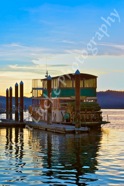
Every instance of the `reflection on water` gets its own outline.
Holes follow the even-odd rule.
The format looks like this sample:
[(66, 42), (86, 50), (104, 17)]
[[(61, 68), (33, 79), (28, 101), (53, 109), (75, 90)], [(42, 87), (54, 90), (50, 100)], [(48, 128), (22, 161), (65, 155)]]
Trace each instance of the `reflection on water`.
[[(106, 185), (123, 185), (124, 175), (124, 169), (123, 165), (124, 159), (124, 153), (123, 148), (124, 140), (123, 136), (124, 132), (123, 121), (120, 121), (122, 128), (116, 128), (114, 123), (109, 124), (104, 127), (102, 132), (98, 132), (92, 131), (93, 132), (78, 135), (74, 135), (70, 134), (66, 135), (51, 133), (43, 131), (37, 130), (33, 130), (31, 131), (27, 129), (17, 128), (12, 128), (0, 129), (0, 185), (33, 185), (60, 186), (65, 185), (69, 186), (74, 185), (93, 185), (97, 186)], [(112, 118), (112, 111), (111, 116)]]
[(97, 153), (99, 149), (101, 137), (101, 134), (92, 133), (88, 134), (78, 135), (59, 135), (36, 130), (30, 131), (26, 129), (10, 128), (0, 129), (1, 146), (0, 148), (1, 152), (0, 159), (0, 183), (4, 185), (5, 184), (12, 184), (17, 185), (23, 183), (23, 184), (30, 185), (42, 184), (51, 185), (57, 184), (60, 185), (84, 185), (88, 181), (94, 181), (97, 179), (91, 178), (85, 178), (86, 174), (90, 173), (94, 174), (97, 169)]

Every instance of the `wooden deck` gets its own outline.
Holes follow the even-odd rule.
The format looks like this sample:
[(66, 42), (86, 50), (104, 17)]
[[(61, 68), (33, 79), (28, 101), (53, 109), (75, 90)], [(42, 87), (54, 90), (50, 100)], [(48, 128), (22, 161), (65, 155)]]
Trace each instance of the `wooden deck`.
[(38, 129), (46, 131), (49, 131), (57, 133), (65, 133), (63, 134), (70, 133), (79, 133), (88, 132), (92, 129), (94, 128), (96, 130), (100, 128), (102, 124), (110, 123), (105, 121), (101, 122), (88, 122), (81, 124), (81, 127), (80, 128), (76, 128), (74, 124), (68, 123), (57, 123), (47, 124), (47, 123), (43, 121), (39, 122), (27, 121), (21, 122), (17, 122), (13, 120), (11, 120), (1, 119), (0, 122), (0, 128), (7, 127), (21, 127), (25, 128), (25, 127), (29, 129), (29, 130)]
[(26, 126), (24, 127), (29, 128), (31, 128), (29, 129), (34, 128), (39, 129), (47, 131), (50, 131), (58, 133), (76, 133), (89, 132), (90, 129), (87, 127), (74, 128), (76, 127), (74, 126), (73, 126), (66, 124), (67, 125), (63, 124), (59, 124), (51, 123), (53, 124), (48, 124), (44, 122), (32, 123), (34, 122), (27, 122)]
[(0, 128), (7, 127), (23, 127), (24, 128), (26, 124), (23, 122), (15, 122), (14, 120), (10, 120), (2, 119), (0, 121)]
[(48, 124), (44, 122), (37, 122), (39, 123), (26, 121), (24, 122), (16, 122), (13, 120), (1, 120), (0, 124), (0, 128), (7, 127), (19, 127), (28, 128), (29, 130), (38, 129), (46, 131), (49, 131), (57, 133), (65, 133), (63, 134), (70, 133), (76, 133), (89, 132), (90, 129), (89, 128), (85, 126), (86, 127), (75, 128), (75, 126), (73, 126), (66, 124), (67, 125), (63, 124), (59, 124), (51, 123), (53, 124)]

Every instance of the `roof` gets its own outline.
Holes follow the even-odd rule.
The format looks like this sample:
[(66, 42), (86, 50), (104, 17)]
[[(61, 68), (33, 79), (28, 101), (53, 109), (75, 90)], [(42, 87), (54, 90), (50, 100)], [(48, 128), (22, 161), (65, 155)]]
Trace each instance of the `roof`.
[[(64, 77), (64, 79), (74, 79), (75, 78), (75, 74), (73, 73), (68, 73), (70, 74), (65, 74), (57, 76), (51, 77), (52, 79), (56, 79)], [(80, 74), (80, 78), (83, 79), (88, 79), (97, 78), (97, 76), (89, 74), (81, 73)], [(40, 79), (43, 80), (47, 80), (47, 78), (42, 78), (44, 79)]]

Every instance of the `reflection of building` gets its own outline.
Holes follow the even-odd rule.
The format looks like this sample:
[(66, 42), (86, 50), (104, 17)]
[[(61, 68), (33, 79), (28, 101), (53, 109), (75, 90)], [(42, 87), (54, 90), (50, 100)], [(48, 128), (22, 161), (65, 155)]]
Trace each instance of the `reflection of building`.
[[(51, 96), (49, 99), (48, 96), (47, 83), (48, 79), (47, 78), (38, 80), (39, 79), (34, 79), (32, 82), (32, 107), (30, 108), (30, 112), (32, 115), (34, 119), (43, 120), (47, 121), (47, 113), (48, 99), (51, 103), (52, 107), (52, 121), (55, 122), (61, 122), (68, 123), (66, 122), (74, 123), (76, 122), (75, 107), (76, 93), (75, 74), (65, 74), (65, 75), (53, 77), (51, 80)], [(80, 73), (80, 120), (82, 123), (85, 122), (101, 122), (102, 120), (101, 114), (100, 107), (97, 102), (96, 92), (97, 84), (97, 77), (93, 75)]]
[[(99, 151), (101, 138), (101, 133), (91, 131), (90, 133), (86, 134), (80, 134), (76, 135), (70, 134), (62, 135), (44, 131), (39, 130), (35, 130), (29, 131), (27, 129), (9, 128), (5, 129), (0, 129), (1, 144), (0, 147), (1, 153), (0, 152), (0, 161), (2, 157), (1, 166), (2, 170), (2, 165), (6, 165), (3, 168), (3, 172), (5, 170), (9, 177), (8, 180), (12, 182), (14, 179), (16, 185), (22, 181), (26, 183), (32, 184), (33, 179), (33, 185), (37, 185), (37, 180), (41, 186), (41, 184), (52, 185), (56, 184), (61, 185), (65, 183), (65, 185), (69, 185), (74, 184), (79, 185), (84, 184), (88, 181), (91, 181), (85, 177), (93, 173), (97, 170), (97, 155)], [(5, 179), (6, 184), (7, 177), (4, 175), (2, 179)], [(3, 152), (3, 157), (1, 154)]]
[[(99, 149), (100, 145), (101, 137), (100, 133), (92, 132), (88, 134), (75, 135), (71, 134), (63, 135), (58, 135), (53, 133), (43, 132), (36, 130), (38, 131), (33, 131), (32, 136), (32, 142), (37, 139), (39, 142), (39, 155), (41, 152), (42, 156), (42, 175), (47, 176), (48, 183), (54, 183), (54, 179), (55, 181), (56, 179), (58, 184), (62, 183), (62, 182), (68, 185), (70, 184), (74, 184), (79, 185), (84, 184), (84, 186), (87, 181), (91, 181), (85, 178), (86, 174), (94, 174), (97, 169), (97, 156)], [(39, 157), (35, 158), (35, 162), (37, 162), (39, 158)], [(93, 182), (93, 177), (92, 180)]]

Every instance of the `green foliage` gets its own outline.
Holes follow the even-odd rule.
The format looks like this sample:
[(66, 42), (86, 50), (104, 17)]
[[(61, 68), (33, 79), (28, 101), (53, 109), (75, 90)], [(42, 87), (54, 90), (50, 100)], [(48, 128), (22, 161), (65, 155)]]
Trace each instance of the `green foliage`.
[(99, 111), (101, 108), (98, 103), (94, 102), (86, 102), (88, 103), (85, 102), (83, 103), (81, 103), (81, 110), (85, 110), (92, 111), (90, 110)]
[[(94, 102), (81, 102), (80, 109), (82, 111), (99, 111), (101, 108), (98, 103)], [(73, 102), (74, 103), (70, 103), (73, 108), (73, 111), (75, 111), (75, 103)]]

